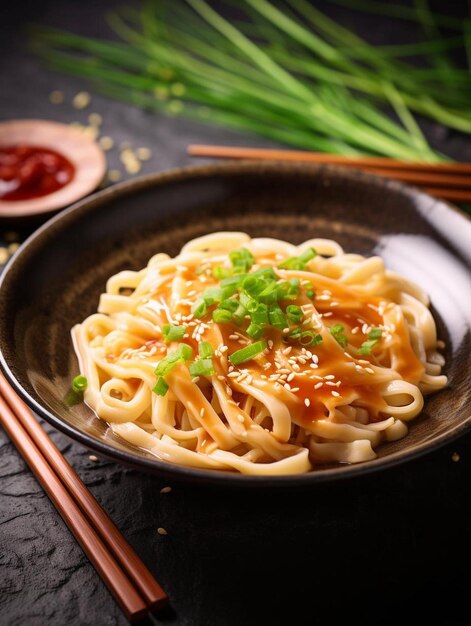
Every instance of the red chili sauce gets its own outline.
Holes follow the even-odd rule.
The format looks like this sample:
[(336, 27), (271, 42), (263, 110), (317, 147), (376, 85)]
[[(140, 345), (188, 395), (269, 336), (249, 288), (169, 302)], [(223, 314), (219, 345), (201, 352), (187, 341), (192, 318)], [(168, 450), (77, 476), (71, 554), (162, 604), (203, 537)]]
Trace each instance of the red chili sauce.
[(75, 174), (75, 167), (68, 159), (58, 152), (41, 146), (22, 144), (7, 146), (0, 146), (0, 200), (7, 201), (17, 201), (38, 198), (54, 192), (62, 188), (72, 180)]

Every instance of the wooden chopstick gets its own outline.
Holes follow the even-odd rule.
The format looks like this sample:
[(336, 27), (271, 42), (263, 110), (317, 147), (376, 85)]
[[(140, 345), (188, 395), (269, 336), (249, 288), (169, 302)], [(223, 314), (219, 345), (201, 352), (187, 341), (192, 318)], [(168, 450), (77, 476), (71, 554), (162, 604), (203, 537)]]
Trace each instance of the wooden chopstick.
[(190, 145), (187, 150), (189, 155), (198, 157), (267, 160), (285, 160), (339, 165), (358, 169), (415, 185), (438, 197), (465, 202), (471, 201), (471, 163), (441, 163), (431, 164), (400, 161), (384, 157), (351, 157), (340, 155), (291, 150), (254, 148), (202, 145)]
[(130, 620), (141, 619), (147, 611), (163, 606), (169, 598), (102, 508), (33, 416), (0, 372), (0, 420), (11, 439), (41, 484), (78, 541)]

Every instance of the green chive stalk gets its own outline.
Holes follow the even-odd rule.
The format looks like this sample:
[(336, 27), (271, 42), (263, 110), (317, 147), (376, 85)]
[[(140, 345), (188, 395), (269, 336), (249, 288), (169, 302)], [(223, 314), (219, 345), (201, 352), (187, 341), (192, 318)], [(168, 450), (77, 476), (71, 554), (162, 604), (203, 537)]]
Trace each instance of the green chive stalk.
[[(416, 119), (416, 113), (465, 133), (471, 133), (471, 114), (468, 107), (471, 76), (470, 71), (455, 67), (447, 54), (462, 45), (470, 55), (470, 24), (460, 25), (460, 34), (443, 38), (439, 30), (443, 25), (456, 30), (456, 20), (432, 14), (425, 0), (417, 0), (415, 8), (394, 8), (395, 17), (414, 20), (425, 29), (426, 41), (404, 45), (375, 47), (304, 0), (287, 0), (282, 11), (267, 0), (243, 0), (235, 5), (244, 12), (244, 19), (230, 22), (204, 0), (186, 0), (186, 4), (163, 0), (149, 0), (138, 10), (128, 7), (107, 17), (115, 39), (94, 39), (43, 27), (35, 27), (32, 39), (32, 47), (52, 68), (87, 78), (96, 89), (110, 96), (149, 110), (184, 116), (263, 136), (298, 148), (344, 154), (377, 154), (405, 160), (435, 162), (446, 158), (429, 146)], [(417, 67), (406, 59), (411, 54), (430, 60), (429, 66)], [(349, 0), (330, 0), (346, 4)]]

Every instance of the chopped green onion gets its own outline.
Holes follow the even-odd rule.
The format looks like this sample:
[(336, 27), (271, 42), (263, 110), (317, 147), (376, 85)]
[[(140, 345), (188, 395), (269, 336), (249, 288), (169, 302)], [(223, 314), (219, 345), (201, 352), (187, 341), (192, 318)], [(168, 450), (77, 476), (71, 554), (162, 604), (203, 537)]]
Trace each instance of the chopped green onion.
[(250, 306), (252, 307), (246, 307), (250, 315), (252, 323), (264, 326), (269, 324), (268, 307), (265, 303), (256, 303), (256, 307)]
[(300, 306), (296, 305), (288, 305), (286, 309), (286, 315), (289, 322), (294, 324), (298, 324), (301, 320), (303, 316), (303, 312)]
[(186, 331), (186, 326), (176, 326), (169, 324), (165, 324), (162, 329), (163, 334), (166, 342), (176, 341), (180, 341), (183, 337)]
[(192, 350), (190, 346), (186, 344), (182, 343), (178, 347), (175, 351), (168, 353), (167, 356), (162, 359), (155, 369), (155, 374), (158, 376), (166, 376), (177, 364), (183, 363), (191, 358), (192, 354)]
[(309, 281), (303, 284), (304, 287), (306, 296), (311, 299), (315, 298), (316, 294), (314, 287), (312, 283), (312, 282)]
[(370, 340), (362, 343), (361, 347), (358, 349), (359, 354), (366, 355), (370, 355), (372, 351), (373, 347), (375, 347), (378, 342), (378, 340)]
[(202, 293), (202, 298), (207, 306), (210, 306), (221, 301), (222, 297), (222, 289), (218, 287), (209, 287)]
[(216, 266), (212, 269), (212, 273), (213, 277), (219, 280), (226, 279), (224, 278), (232, 277), (233, 273), (233, 269), (225, 268), (221, 266)]
[(219, 324), (222, 323), (228, 323), (232, 321), (233, 316), (231, 312), (225, 309), (219, 308), (218, 308), (213, 311), (212, 317), (213, 321)]
[(228, 357), (232, 365), (236, 366), (247, 361), (252, 359), (262, 353), (267, 347), (267, 342), (264, 340), (260, 340), (241, 349), (235, 352)]
[(152, 390), (155, 394), (161, 396), (165, 396), (169, 388), (168, 384), (165, 381), (163, 377), (159, 377), (153, 389)]
[(192, 377), (201, 376), (199, 375), (208, 376), (214, 374), (214, 368), (212, 358), (202, 358), (192, 363), (189, 367), (189, 371)]
[(241, 304), (239, 304), (237, 308), (233, 314), (233, 320), (236, 324), (240, 324), (243, 320), (244, 319), (246, 314), (247, 314), (247, 309)]
[(253, 338), (258, 339), (263, 333), (263, 328), (260, 324), (251, 323), (248, 327), (246, 331), (249, 336)]
[(301, 328), (299, 326), (290, 331), (291, 332), (287, 335), (289, 339), (300, 340), (302, 332)]
[(277, 280), (278, 278), (274, 270), (271, 266), (266, 266), (268, 267), (263, 267), (253, 272), (252, 273), (253, 276), (260, 277), (267, 281)]
[(210, 342), (204, 341), (200, 343), (199, 342), (198, 349), (199, 355), (202, 359), (210, 357), (213, 355), (213, 348)]
[(195, 304), (195, 305), (192, 310), (194, 317), (199, 318), (203, 317), (207, 312), (207, 306), (204, 300), (200, 298)]
[(86, 377), (82, 375), (78, 375), (73, 379), (72, 384), (72, 390), (77, 393), (82, 393), (86, 390), (88, 385), (88, 381)]
[(332, 335), (336, 340), (342, 347), (346, 347), (348, 344), (348, 340), (344, 333), (344, 326), (340, 324), (336, 324), (330, 328), (330, 332)]
[(248, 249), (243, 247), (241, 248), (230, 252), (229, 257), (233, 266), (235, 271), (245, 272), (249, 270), (255, 262), (255, 258)]
[(314, 248), (307, 248), (300, 256), (296, 257), (291, 257), (277, 265), (279, 269), (296, 270), (304, 270), (309, 262), (318, 254)]
[(301, 333), (300, 342), (303, 346), (311, 346), (320, 345), (323, 341), (322, 335), (318, 334), (315, 334), (311, 331), (305, 331)]
[(371, 340), (377, 340), (381, 339), (382, 335), (382, 331), (383, 332), (381, 328), (372, 328), (368, 334), (368, 338)]
[(281, 329), (287, 328), (288, 324), (286, 317), (281, 308), (278, 304), (274, 304), (269, 307), (268, 313), (270, 324), (276, 328)]

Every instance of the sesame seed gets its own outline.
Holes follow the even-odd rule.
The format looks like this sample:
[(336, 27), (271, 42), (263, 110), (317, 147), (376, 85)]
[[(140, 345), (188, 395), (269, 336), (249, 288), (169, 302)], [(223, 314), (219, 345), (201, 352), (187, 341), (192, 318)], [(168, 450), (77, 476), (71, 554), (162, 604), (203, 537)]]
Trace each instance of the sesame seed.
[(333, 312), (329, 311), (331, 312), (327, 312), (322, 315), (325, 317), (329, 317), (333, 315)]
[(324, 383), (323, 382), (319, 382), (314, 385), (314, 389), (318, 389), (323, 386)]
[(311, 369), (316, 369), (318, 368), (318, 364), (316, 363), (311, 363), (310, 366)]
[(335, 379), (335, 376), (331, 374), (324, 376), (325, 380), (331, 380)]
[(226, 386), (226, 392), (228, 396), (232, 397), (232, 389), (228, 386)]
[(98, 141), (99, 146), (105, 151), (108, 151), (112, 149), (114, 145), (114, 141), (111, 137), (107, 136), (102, 136)]
[(73, 107), (77, 109), (81, 109), (85, 108), (90, 105), (91, 98), (90, 94), (85, 91), (83, 91), (76, 94), (73, 99), (72, 102)]
[(161, 489), (160, 492), (162, 494), (170, 493), (172, 490), (173, 489), (169, 486), (166, 486)]
[(335, 383), (331, 381), (326, 381), (326, 383), (324, 384), (331, 386), (336, 386), (336, 383)]
[(287, 383), (286, 383), (282, 386), (285, 386), (283, 387), (289, 391), (291, 391), (291, 386)]
[(293, 387), (295, 388), (291, 388), (291, 392), (295, 393), (299, 391), (301, 389), (298, 387)]
[(201, 377), (197, 376), (191, 379), (193, 380), (190, 382), (195, 383), (199, 382), (200, 378)]
[(290, 332), (290, 328), (288, 327), (287, 327), (283, 329), (282, 332), (284, 334), (286, 334)]
[(158, 534), (161, 535), (167, 535), (168, 533), (166, 529), (162, 527), (159, 527), (157, 530)]
[(221, 375), (218, 375), (217, 378), (218, 380), (223, 381), (225, 380), (225, 376)]
[(112, 182), (117, 182), (122, 179), (122, 174), (119, 170), (115, 169), (112, 169), (108, 171), (108, 179)]
[(361, 332), (364, 334), (368, 334), (368, 325), (369, 324), (365, 323), (362, 325)]
[(309, 398), (305, 398), (304, 401), (305, 405), (308, 407), (310, 406), (310, 402)]
[(359, 359), (358, 362), (363, 365), (369, 365), (369, 361), (363, 359)]
[(234, 340), (238, 340), (239, 338), (239, 336), (234, 334), (230, 334), (232, 335), (229, 335), (229, 339)]
[(242, 345), (246, 345), (247, 343), (247, 341), (245, 340), (239, 339), (238, 342), (238, 344)]
[(317, 364), (319, 362), (319, 358), (318, 355), (314, 354), (313, 354), (311, 358), (312, 358), (313, 363)]
[(98, 461), (98, 457), (94, 455), (89, 455), (88, 457), (90, 461), (94, 462)]
[(282, 350), (282, 352), (284, 355), (288, 355), (291, 352), (292, 348), (293, 347), (289, 346), (288, 347)]
[(331, 391), (331, 395), (335, 397), (340, 397), (340, 393), (337, 391)]
[(460, 455), (456, 452), (454, 452), (451, 457), (452, 461), (455, 462), (459, 462), (460, 460)]
[(351, 333), (354, 334), (358, 333), (359, 329), (359, 327), (357, 326), (351, 329)]
[(375, 373), (373, 369), (371, 367), (367, 367), (366, 366), (365, 371), (370, 374), (374, 374)]
[(88, 119), (89, 123), (93, 126), (97, 126), (97, 127), (101, 125), (103, 120), (101, 115), (98, 113), (91, 113), (88, 117)]
[(245, 420), (244, 416), (242, 414), (238, 414), (237, 418), (242, 424)]
[(139, 147), (141, 148), (137, 148), (136, 153), (137, 157), (142, 161), (146, 161), (151, 159), (152, 155), (152, 151), (149, 148), (145, 147)]
[(53, 104), (60, 104), (64, 102), (64, 96), (63, 92), (58, 90), (53, 90), (49, 95), (49, 101)]
[(292, 374), (291, 372), (287, 378), (288, 383), (289, 382), (294, 379), (295, 375), (295, 374), (293, 371)]

